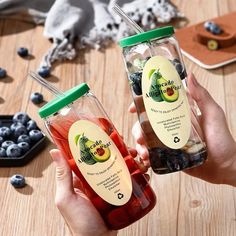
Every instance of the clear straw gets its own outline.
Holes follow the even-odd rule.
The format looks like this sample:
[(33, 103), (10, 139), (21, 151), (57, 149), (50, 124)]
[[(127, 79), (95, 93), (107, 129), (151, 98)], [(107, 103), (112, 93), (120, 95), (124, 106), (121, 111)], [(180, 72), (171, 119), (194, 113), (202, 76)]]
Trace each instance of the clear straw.
[[(112, 8), (115, 12), (116, 13), (122, 18), (120, 19), (123, 19), (130, 28), (134, 30), (137, 34), (138, 34), (146, 32), (134, 21), (124, 12), (118, 4), (114, 1), (114, 3), (112, 3)], [(151, 56), (155, 55), (155, 51), (153, 47), (151, 42), (149, 41), (147, 41), (147, 44), (150, 51)]]
[(58, 97), (63, 97), (65, 96), (63, 92), (59, 90), (55, 87), (52, 85), (47, 81), (39, 75), (37, 73), (30, 71), (29, 74), (30, 77), (35, 80), (40, 84), (47, 89), (52, 93)]
[(114, 3), (112, 8), (127, 24), (131, 28), (137, 33), (143, 33), (144, 31), (141, 27), (126, 14), (121, 8), (118, 4)]

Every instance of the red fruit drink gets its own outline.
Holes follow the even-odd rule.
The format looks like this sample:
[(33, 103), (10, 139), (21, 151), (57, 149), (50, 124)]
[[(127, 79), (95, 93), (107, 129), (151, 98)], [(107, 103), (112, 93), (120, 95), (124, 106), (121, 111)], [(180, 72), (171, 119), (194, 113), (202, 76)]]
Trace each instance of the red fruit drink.
[(69, 164), (71, 169), (80, 180), (84, 191), (101, 215), (107, 225), (111, 229), (120, 229), (127, 226), (141, 218), (145, 215), (155, 206), (156, 198), (153, 191), (134, 160), (128, 151), (126, 146), (115, 128), (108, 118), (106, 114), (95, 96), (88, 92), (89, 88), (86, 84), (82, 84), (64, 93), (65, 97), (55, 99), (44, 106), (39, 112), (40, 116), (45, 119), (46, 125), (54, 141), (63, 154)]

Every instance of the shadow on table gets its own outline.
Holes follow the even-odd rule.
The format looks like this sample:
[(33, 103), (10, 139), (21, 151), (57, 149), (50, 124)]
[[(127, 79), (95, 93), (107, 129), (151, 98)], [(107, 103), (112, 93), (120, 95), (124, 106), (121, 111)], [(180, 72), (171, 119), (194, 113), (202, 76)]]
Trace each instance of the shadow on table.
[(16, 191), (22, 194), (27, 195), (32, 195), (33, 191), (33, 187), (27, 184), (25, 187), (21, 188), (15, 188)]
[(23, 166), (9, 167), (0, 167), (0, 178), (8, 178), (15, 174), (21, 174), (27, 178), (28, 177), (40, 178), (43, 177), (43, 173), (49, 166), (52, 162), (51, 155), (50, 157), (49, 151), (54, 148), (56, 148), (54, 144), (48, 140), (42, 151), (41, 151), (32, 158), (28, 163)]
[(3, 104), (5, 101), (5, 99), (1, 97), (0, 98), (0, 104)]
[(0, 21), (1, 37), (7, 35), (17, 34), (18, 33), (30, 30), (36, 27), (37, 26), (33, 23), (22, 21), (22, 19), (13, 18), (7, 17), (9, 18), (2, 18), (1, 16)]
[(13, 77), (9, 76), (8, 74), (5, 78), (1, 79), (1, 82), (4, 83), (10, 83), (14, 81)]

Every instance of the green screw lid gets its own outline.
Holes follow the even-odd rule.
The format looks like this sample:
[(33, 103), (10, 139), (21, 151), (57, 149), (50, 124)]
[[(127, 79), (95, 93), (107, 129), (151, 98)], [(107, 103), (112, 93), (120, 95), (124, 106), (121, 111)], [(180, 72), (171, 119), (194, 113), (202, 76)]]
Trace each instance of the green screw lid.
[(174, 28), (171, 26), (165, 26), (167, 27), (158, 28), (153, 30), (138, 34), (128, 37), (124, 38), (119, 41), (119, 45), (122, 47), (126, 47), (132, 45), (143, 42), (148, 41), (155, 38), (155, 39), (160, 38), (166, 37), (170, 36), (174, 34)]
[(89, 86), (85, 83), (83, 83), (65, 92), (65, 96), (59, 97), (57, 97), (46, 104), (41, 108), (39, 110), (39, 112), (38, 112), (41, 118), (45, 118), (53, 114), (61, 109), (79, 98), (85, 94), (90, 90)]

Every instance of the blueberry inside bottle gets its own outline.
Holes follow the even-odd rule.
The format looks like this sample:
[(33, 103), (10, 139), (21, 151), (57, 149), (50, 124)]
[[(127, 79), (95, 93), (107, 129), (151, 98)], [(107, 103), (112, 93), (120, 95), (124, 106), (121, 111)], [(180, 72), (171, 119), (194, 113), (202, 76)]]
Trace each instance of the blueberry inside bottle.
[(186, 77), (187, 75), (177, 41), (174, 36), (173, 26), (167, 26), (122, 39), (119, 43), (123, 50), (123, 55), (128, 77), (128, 79), (132, 94), (135, 103), (139, 121), (144, 134), (145, 141), (148, 149), (151, 166), (154, 172), (158, 174), (166, 174), (201, 165), (205, 162), (207, 155), (206, 148), (201, 129), (198, 123), (194, 102), (187, 92)]

